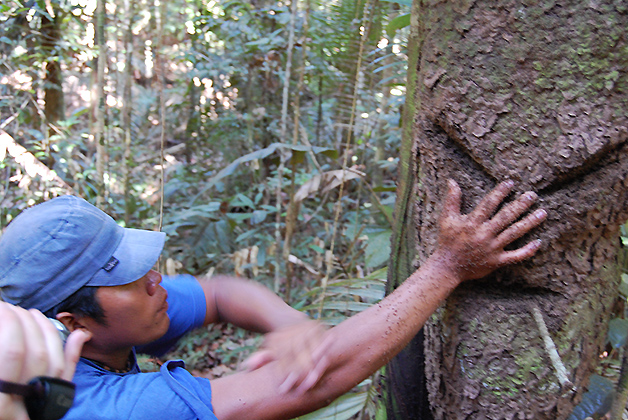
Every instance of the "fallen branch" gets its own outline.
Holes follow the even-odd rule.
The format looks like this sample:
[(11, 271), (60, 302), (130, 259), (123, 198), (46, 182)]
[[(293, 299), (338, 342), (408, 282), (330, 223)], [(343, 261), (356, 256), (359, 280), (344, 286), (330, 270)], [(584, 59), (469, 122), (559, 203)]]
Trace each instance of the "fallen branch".
[(16, 142), (9, 134), (4, 131), (0, 130), (0, 161), (5, 159), (7, 152), (15, 161), (19, 165), (23, 168), (27, 175), (31, 177), (40, 176), (45, 181), (57, 183), (59, 188), (68, 193), (74, 193), (72, 188), (52, 170), (42, 163), (31, 153), (25, 148)]

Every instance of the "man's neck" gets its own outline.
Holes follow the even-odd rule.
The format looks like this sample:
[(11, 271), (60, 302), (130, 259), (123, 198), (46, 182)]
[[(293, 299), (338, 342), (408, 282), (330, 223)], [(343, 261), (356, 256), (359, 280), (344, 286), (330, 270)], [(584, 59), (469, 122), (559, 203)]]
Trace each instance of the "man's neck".
[(83, 350), (81, 356), (91, 360), (114, 372), (124, 372), (129, 370), (129, 362), (132, 352), (132, 347), (105, 352), (90, 348), (86, 345)]

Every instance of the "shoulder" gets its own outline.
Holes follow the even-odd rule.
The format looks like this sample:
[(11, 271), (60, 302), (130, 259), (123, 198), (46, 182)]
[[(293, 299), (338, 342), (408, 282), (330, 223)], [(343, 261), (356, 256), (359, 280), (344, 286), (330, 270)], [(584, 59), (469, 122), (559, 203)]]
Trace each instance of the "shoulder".
[(183, 291), (193, 292), (196, 289), (201, 287), (198, 281), (194, 276), (187, 274), (183, 274), (171, 276), (165, 275), (162, 274), (162, 285), (166, 290)]
[(168, 362), (163, 366), (160, 372), (144, 373), (117, 374), (104, 371), (81, 361), (77, 367), (77, 373), (74, 379), (77, 389), (74, 405), (64, 420), (82, 419), (107, 420), (127, 419), (140, 420), (153, 420), (157, 418), (200, 419), (216, 420), (211, 405), (211, 388), (208, 380), (194, 377), (184, 369), (181, 361)]
[(205, 318), (207, 304), (204, 291), (197, 279), (191, 275), (178, 275), (176, 276), (162, 276), (162, 285), (168, 293), (167, 301), (169, 306), (168, 313), (172, 324), (176, 325), (180, 320), (185, 324), (184, 328), (187, 329), (191, 326), (192, 329), (202, 325)]

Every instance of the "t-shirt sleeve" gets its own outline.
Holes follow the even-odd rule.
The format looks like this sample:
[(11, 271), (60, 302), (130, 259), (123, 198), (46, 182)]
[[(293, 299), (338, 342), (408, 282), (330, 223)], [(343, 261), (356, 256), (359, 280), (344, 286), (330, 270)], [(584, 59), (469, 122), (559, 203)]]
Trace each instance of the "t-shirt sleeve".
[(171, 349), (182, 336), (196, 328), (202, 326), (206, 315), (206, 304), (205, 295), (201, 286), (197, 280), (191, 275), (180, 275), (176, 276), (162, 276), (162, 284), (168, 293), (167, 301), (169, 306), (167, 312), (170, 319), (170, 325), (168, 331), (164, 336), (152, 343), (142, 346), (136, 348), (136, 352), (148, 354), (155, 356), (161, 356)]

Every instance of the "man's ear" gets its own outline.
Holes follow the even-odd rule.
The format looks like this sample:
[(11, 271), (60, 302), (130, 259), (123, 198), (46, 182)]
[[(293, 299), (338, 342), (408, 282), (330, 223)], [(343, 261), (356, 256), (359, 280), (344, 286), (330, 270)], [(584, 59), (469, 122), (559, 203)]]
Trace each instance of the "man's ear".
[(69, 312), (61, 312), (56, 315), (56, 319), (63, 323), (67, 329), (71, 332), (77, 329), (83, 329), (89, 331), (89, 329), (84, 321), (86, 319), (83, 317), (78, 317), (74, 314)]

